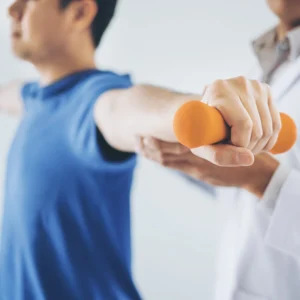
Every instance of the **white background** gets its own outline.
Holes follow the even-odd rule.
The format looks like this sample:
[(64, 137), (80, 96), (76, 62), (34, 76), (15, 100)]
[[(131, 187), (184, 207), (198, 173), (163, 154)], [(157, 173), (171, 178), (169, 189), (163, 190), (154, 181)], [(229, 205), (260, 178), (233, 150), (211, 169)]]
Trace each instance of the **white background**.
[[(105, 36), (103, 47), (98, 52), (97, 58), (100, 66), (109, 67), (121, 72), (130, 72), (136, 82), (150, 82), (179, 90), (200, 93), (204, 84), (218, 78), (224, 78), (243, 74), (250, 69), (254, 60), (250, 46), (251, 40), (276, 22), (275, 18), (268, 10), (264, 0), (250, 0), (246, 1), (234, 0), (199, 0), (121, 0), (116, 18)], [(214, 267), (216, 250), (222, 224), (222, 212), (218, 210), (217, 202), (176, 175), (152, 163), (142, 160), (137, 170), (132, 200), (134, 272), (137, 284), (145, 299), (156, 300), (211, 300), (214, 288)], [(9, 0), (0, 0), (0, 29), (1, 61), (0, 84), (19, 77), (35, 75), (34, 68), (15, 59), (9, 52), (9, 23), (6, 11)], [(0, 150), (1, 194), (3, 183), (6, 155), (18, 121), (2, 116), (0, 124), (1, 145)]]

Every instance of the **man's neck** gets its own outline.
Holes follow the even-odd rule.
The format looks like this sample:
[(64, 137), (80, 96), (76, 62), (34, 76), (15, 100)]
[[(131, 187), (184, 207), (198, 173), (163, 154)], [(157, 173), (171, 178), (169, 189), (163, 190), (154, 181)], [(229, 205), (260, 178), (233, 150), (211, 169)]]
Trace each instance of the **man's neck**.
[(89, 57), (88, 59), (76, 58), (72, 59), (69, 57), (61, 59), (54, 58), (49, 61), (51, 62), (45, 62), (34, 65), (38, 71), (40, 75), (40, 81), (43, 86), (48, 85), (62, 78), (71, 74), (85, 70), (92, 69), (96, 69), (96, 64), (93, 57)]

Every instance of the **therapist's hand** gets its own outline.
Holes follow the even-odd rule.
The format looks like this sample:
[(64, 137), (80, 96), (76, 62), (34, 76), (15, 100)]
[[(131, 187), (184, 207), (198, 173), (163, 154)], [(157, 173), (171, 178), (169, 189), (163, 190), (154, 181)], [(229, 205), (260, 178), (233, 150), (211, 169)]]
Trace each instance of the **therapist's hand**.
[(189, 149), (177, 143), (170, 143), (149, 137), (139, 137), (136, 142), (136, 148), (138, 153), (147, 158), (160, 164), (165, 167), (180, 171), (196, 179), (215, 186), (227, 186), (243, 188), (261, 198), (272, 176), (279, 165), (279, 162), (272, 156), (266, 153), (261, 153), (255, 156), (255, 161), (251, 166), (241, 167), (220, 167), (194, 155)]
[(277, 140), (281, 125), (280, 115), (273, 102), (269, 86), (267, 84), (261, 83), (255, 80), (249, 80), (244, 77), (239, 77), (226, 80), (218, 80), (207, 86), (204, 91), (202, 101), (218, 109), (226, 122), (230, 127), (231, 138), (229, 142), (231, 145), (218, 144), (218, 145), (207, 146), (191, 149), (194, 154), (211, 162), (217, 165), (224, 166), (240, 166), (251, 165), (254, 161), (254, 155), (263, 151), (267, 151), (273, 148)]

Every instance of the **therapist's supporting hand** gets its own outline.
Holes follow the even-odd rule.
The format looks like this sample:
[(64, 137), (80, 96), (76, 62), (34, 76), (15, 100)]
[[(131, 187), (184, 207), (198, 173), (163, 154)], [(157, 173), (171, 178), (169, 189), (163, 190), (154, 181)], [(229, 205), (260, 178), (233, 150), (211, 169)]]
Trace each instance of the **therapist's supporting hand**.
[(226, 80), (218, 80), (214, 82), (206, 87), (203, 96), (202, 101), (218, 109), (226, 122), (230, 126), (231, 140), (231, 145), (220, 144), (209, 146), (203, 146), (198, 148), (190, 149), (194, 154), (211, 162), (217, 165), (224, 166), (236, 166), (251, 165), (254, 161), (254, 155), (262, 151), (267, 151), (273, 148), (277, 140), (281, 125), (280, 115), (273, 103), (270, 89), (268, 85), (255, 80), (249, 80), (244, 77), (238, 77)]
[(279, 162), (272, 156), (267, 153), (263, 152), (255, 156), (254, 162), (251, 166), (239, 167), (221, 167), (211, 163), (206, 160), (194, 155), (188, 148), (177, 143), (169, 143), (150, 137), (141, 137), (137, 139), (136, 149), (138, 153), (147, 158), (169, 168), (180, 171), (196, 179), (215, 186), (227, 186), (243, 188), (254, 194), (259, 198), (262, 197), (271, 178), (279, 165)]

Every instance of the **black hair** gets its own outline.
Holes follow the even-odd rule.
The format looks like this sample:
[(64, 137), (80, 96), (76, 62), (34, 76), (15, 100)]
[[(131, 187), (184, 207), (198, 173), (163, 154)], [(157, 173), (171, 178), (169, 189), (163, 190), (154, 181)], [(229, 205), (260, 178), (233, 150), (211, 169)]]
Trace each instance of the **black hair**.
[[(92, 29), (91, 27), (93, 42), (96, 49), (100, 43), (101, 39), (103, 36), (105, 31), (109, 25), (114, 15), (117, 3), (117, 0), (93, 0), (96, 1), (98, 7), (98, 11), (92, 24)], [(66, 8), (73, 0), (60, 0), (61, 8)]]

